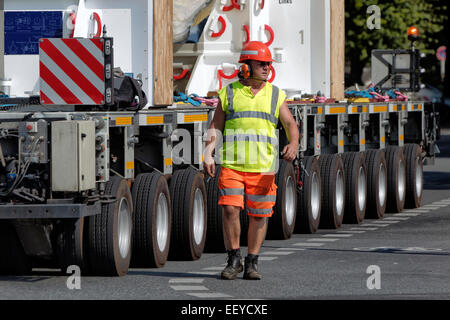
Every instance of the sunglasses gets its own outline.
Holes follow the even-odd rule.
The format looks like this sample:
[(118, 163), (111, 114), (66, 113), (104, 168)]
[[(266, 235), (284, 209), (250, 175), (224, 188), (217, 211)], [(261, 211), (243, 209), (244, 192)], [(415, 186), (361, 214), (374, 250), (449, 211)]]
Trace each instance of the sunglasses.
[(260, 67), (271, 66), (271, 62), (257, 61), (256, 60), (256, 65)]

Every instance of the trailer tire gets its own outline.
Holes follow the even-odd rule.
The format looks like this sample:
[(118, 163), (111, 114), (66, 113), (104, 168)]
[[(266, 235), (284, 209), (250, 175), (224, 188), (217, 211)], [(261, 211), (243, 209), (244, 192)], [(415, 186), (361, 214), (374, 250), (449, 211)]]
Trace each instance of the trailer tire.
[(322, 192), (322, 204), (320, 224), (320, 228), (337, 229), (341, 227), (343, 219), (345, 207), (345, 176), (344, 165), (341, 156), (337, 154), (330, 154), (326, 155), (322, 155), (319, 160), (320, 165)]
[(406, 160), (406, 197), (405, 208), (413, 209), (420, 207), (423, 195), (423, 165), (421, 149), (419, 145), (415, 144), (407, 144), (404, 148), (404, 152)]
[(101, 206), (101, 212), (94, 216), (88, 217), (88, 261), (90, 274), (102, 276), (124, 276), (128, 271), (131, 258), (132, 226), (132, 218), (133, 206), (132, 197), (127, 180), (114, 176), (106, 183), (105, 194), (116, 197), (116, 201)]
[(201, 256), (205, 247), (207, 224), (207, 216), (206, 189), (202, 174), (191, 168), (177, 170), (173, 175), (170, 184), (170, 191), (172, 202), (173, 218), (169, 254), (169, 260), (198, 260)]
[(133, 216), (133, 249), (131, 261), (131, 266), (143, 268), (159, 268), (164, 266), (167, 260), (169, 252), (171, 224), (172, 219), (170, 193), (166, 178), (160, 173), (155, 171), (151, 173), (144, 173), (138, 175), (132, 188), (132, 197), (135, 210)]
[(301, 171), (302, 190), (298, 191), (297, 208), (296, 225), (294, 231), (296, 233), (305, 233), (309, 234), (314, 233), (318, 230), (320, 222), (321, 210), (321, 178), (318, 158), (312, 156), (304, 158), (304, 170)]
[(85, 266), (86, 268), (84, 241), (84, 224), (85, 218), (83, 217), (79, 219), (67, 219), (60, 221), (57, 227), (56, 246), (58, 265), (61, 269), (62, 274), (66, 275), (67, 268), (72, 265), (76, 265), (81, 269), (83, 273), (86, 271)]
[(215, 169), (215, 177), (213, 178), (208, 175), (205, 176), (205, 182), (207, 193), (207, 225), (206, 242), (204, 252), (213, 253), (222, 253), (226, 252), (226, 247), (223, 226), (223, 211), (222, 206), (218, 205), (219, 197), (220, 197), (218, 185), (218, 180), (221, 170), (221, 166), (217, 165)]
[(346, 181), (345, 183), (346, 187), (345, 216), (343, 221), (344, 223), (359, 224), (364, 220), (367, 200), (367, 175), (364, 154), (359, 152), (349, 152), (343, 154), (344, 168)]
[(292, 162), (281, 160), (279, 169), (275, 177), (275, 183), (277, 187), (276, 203), (273, 209), (274, 211), (272, 217), (268, 219), (267, 239), (274, 240), (287, 240), (292, 236), (295, 226), (297, 199), (296, 189), (297, 191), (295, 172)]
[(386, 148), (386, 160), (388, 171), (388, 189), (387, 206), (386, 211), (389, 213), (397, 213), (402, 211), (404, 207), (406, 195), (406, 164), (405, 159), (402, 148), (393, 146), (391, 146)]
[(382, 150), (368, 150), (366, 153), (367, 183), (367, 200), (366, 217), (372, 219), (382, 219), (386, 210), (388, 188), (387, 177), (387, 166), (385, 156), (385, 152)]
[(15, 229), (14, 225), (7, 220), (0, 220), (0, 275), (12, 275), (16, 276), (21, 275), (27, 275), (31, 274), (32, 268), (32, 262), (31, 258), (27, 256)]

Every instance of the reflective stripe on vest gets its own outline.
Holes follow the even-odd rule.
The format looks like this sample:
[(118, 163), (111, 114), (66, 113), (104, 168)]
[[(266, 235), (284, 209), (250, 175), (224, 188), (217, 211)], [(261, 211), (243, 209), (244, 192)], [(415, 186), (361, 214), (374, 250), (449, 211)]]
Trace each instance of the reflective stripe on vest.
[(278, 102), (279, 94), (279, 89), (275, 86), (273, 86), (272, 94), (271, 107), (271, 112), (270, 114), (263, 112), (250, 111), (238, 112), (234, 112), (233, 105), (234, 94), (233, 89), (233, 85), (231, 84), (227, 86), (227, 90), (228, 108), (229, 113), (226, 117), (226, 120), (231, 120), (239, 118), (259, 118), (264, 120), (268, 120), (277, 125), (278, 123), (278, 118), (275, 117)]
[(269, 143), (273, 145), (277, 145), (278, 143), (278, 139), (276, 138), (266, 136), (262, 135), (241, 134), (230, 134), (224, 136), (224, 141), (229, 143), (232, 142), (239, 141), (260, 142)]
[[(278, 124), (278, 119), (273, 115), (276, 110), (271, 114), (270, 114), (263, 112), (254, 111), (234, 112), (227, 115), (226, 116), (226, 120), (230, 120), (242, 118), (257, 118), (270, 121), (271, 122), (276, 125)], [(275, 107), (276, 109), (276, 104)]]

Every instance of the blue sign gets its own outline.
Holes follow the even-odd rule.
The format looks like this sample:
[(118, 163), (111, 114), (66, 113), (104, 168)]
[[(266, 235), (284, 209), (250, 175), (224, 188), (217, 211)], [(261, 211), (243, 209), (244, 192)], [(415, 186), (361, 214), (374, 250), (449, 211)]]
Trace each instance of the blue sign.
[(35, 55), (39, 54), (39, 39), (44, 38), (62, 38), (63, 34), (63, 11), (22, 11), (18, 12), (10, 11), (5, 11), (5, 18), (4, 28), (5, 36), (5, 55)]

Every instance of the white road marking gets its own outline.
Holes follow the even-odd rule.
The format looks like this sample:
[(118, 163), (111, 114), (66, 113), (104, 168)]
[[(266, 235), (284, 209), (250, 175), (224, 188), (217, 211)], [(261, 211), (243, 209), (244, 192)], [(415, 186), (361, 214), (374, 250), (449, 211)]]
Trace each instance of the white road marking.
[[(336, 232), (338, 233), (348, 233), (359, 234), (367, 232), (365, 231), (367, 228), (363, 231), (364, 230), (346, 230), (348, 231), (340, 230)], [(352, 229), (354, 229), (353, 227)]]
[(293, 244), (293, 246), (297, 246), (312, 247), (319, 247), (324, 245), (324, 243), (297, 243)]
[(286, 252), (280, 251), (269, 251), (261, 253), (261, 255), (287, 255), (295, 253), (292, 251), (293, 252), (285, 251)]
[(323, 238), (313, 238), (311, 239), (306, 240), (309, 242), (332, 242), (340, 240), (341, 239)]
[(186, 285), (172, 285), (171, 288), (177, 291), (200, 291), (209, 290), (207, 287), (203, 286), (198, 286), (190, 285), (192, 286)]
[(397, 216), (395, 217), (400, 216), (413, 217), (421, 215), (419, 214), (421, 213), (417, 213), (409, 212), (411, 213), (403, 212), (402, 213), (398, 213), (394, 215)]
[[(441, 206), (425, 206), (424, 208), (430, 209), (432, 211), (437, 210), (441, 208)], [(447, 205), (446, 206), (442, 206), (442, 207), (446, 207)]]
[(366, 231), (366, 230), (370, 231), (374, 231), (379, 229), (378, 228), (362, 227), (354, 227), (350, 229), (353, 230), (362, 230)]
[(405, 213), (427, 213), (431, 210), (427, 209), (411, 209), (413, 210), (408, 210), (402, 211)]
[(364, 227), (384, 227), (389, 226), (389, 224), (373, 223), (364, 223), (359, 226)]
[(387, 217), (382, 220), (400, 220), (402, 221), (410, 219), (410, 217)]
[(382, 221), (375, 221), (372, 223), (380, 224), (387, 223), (392, 224), (400, 222), (401, 221), (397, 221), (387, 220), (387, 222), (384, 218)]
[(169, 283), (201, 283), (205, 280), (201, 278), (176, 278), (175, 279), (171, 279), (170, 278)]
[(321, 237), (335, 237), (342, 238), (351, 237), (354, 235), (352, 234), (326, 234)]
[(263, 256), (259, 256), (258, 260), (261, 261), (272, 261), (278, 258), (279, 257), (273, 257)]
[(200, 298), (231, 298), (232, 296), (221, 293), (214, 292), (202, 293), (198, 292), (200, 293), (186, 293), (189, 295), (194, 296)]

